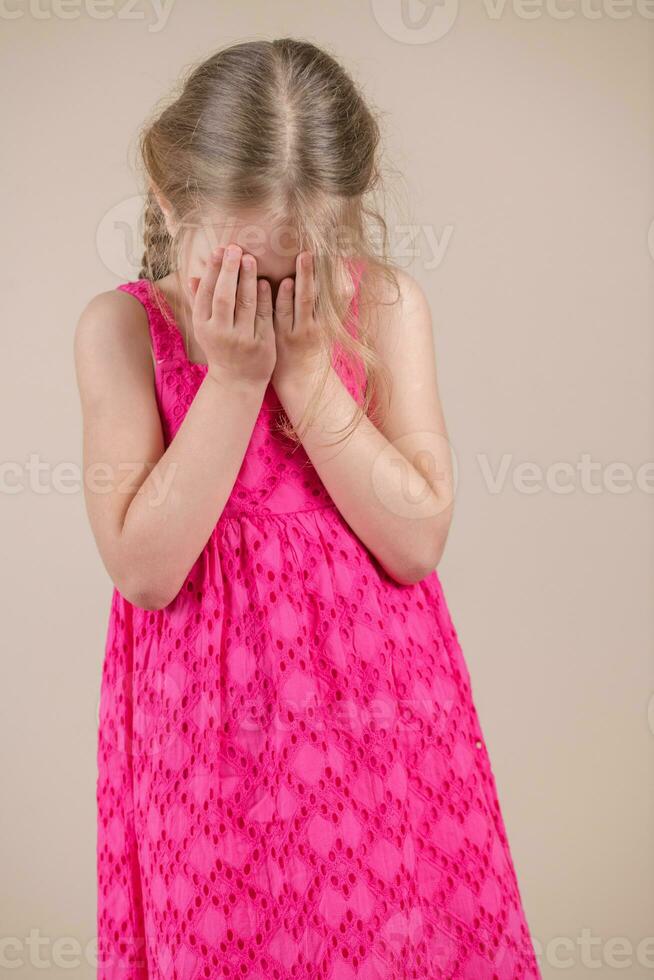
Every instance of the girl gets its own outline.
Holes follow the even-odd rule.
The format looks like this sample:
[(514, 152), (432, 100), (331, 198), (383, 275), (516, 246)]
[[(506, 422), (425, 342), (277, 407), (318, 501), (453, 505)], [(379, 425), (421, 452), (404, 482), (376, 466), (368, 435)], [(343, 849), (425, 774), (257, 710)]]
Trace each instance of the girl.
[(452, 467), (437, 386), (430, 313), (424, 294), (411, 277), (373, 248), (371, 193), (379, 183), (379, 126), (351, 79), (330, 56), (309, 43), (286, 39), (238, 44), (221, 51), (190, 72), (179, 94), (145, 129), (141, 143), (148, 190), (141, 278), (93, 298), (81, 315), (74, 345), (83, 414), (87, 509), (101, 555), (114, 585), (103, 669), (97, 744), (99, 978), (398, 980), (402, 978), (538, 979), (538, 971), (465, 662), (436, 572), (452, 517)]

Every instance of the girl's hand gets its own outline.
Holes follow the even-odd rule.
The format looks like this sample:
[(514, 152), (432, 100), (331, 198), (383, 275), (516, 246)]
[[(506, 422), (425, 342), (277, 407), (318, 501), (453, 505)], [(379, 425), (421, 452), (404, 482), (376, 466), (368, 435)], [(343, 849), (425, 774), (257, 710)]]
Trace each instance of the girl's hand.
[(313, 374), (319, 374), (324, 367), (326, 355), (319, 325), (314, 317), (315, 291), (313, 257), (310, 252), (302, 252), (296, 258), (296, 280), (284, 279), (280, 284), (277, 296), (274, 317), (274, 329), (276, 341), (277, 358), (272, 377), (272, 383), (276, 387)]
[(266, 386), (270, 380), (276, 359), (275, 335), (273, 325), (272, 297), (269, 284), (263, 280), (257, 285), (257, 263), (253, 255), (243, 253), (238, 245), (229, 245), (227, 249), (219, 248), (212, 253), (203, 277), (190, 283), (194, 295), (192, 317), (194, 334), (207, 359), (209, 374), (222, 383), (240, 383)]

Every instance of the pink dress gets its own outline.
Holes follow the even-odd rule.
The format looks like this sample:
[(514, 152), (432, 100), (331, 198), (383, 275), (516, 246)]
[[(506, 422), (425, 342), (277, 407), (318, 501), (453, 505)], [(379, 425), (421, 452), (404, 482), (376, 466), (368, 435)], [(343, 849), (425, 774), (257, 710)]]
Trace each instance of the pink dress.
[[(391, 580), (337, 510), (301, 445), (297, 450), (274, 426), (282, 405), (269, 385), (230, 499), (177, 597), (164, 610), (144, 611), (113, 591), (102, 674), (97, 757), (98, 977), (102, 980), (301, 980), (436, 980), (532, 980), (540, 978), (466, 665), (436, 571), (410, 587)], [(170, 310), (162, 317), (146, 279), (118, 286), (136, 297), (147, 311), (156, 363), (156, 394), (167, 444), (172, 440), (206, 373), (206, 366), (189, 362)], [(350, 393), (360, 401), (362, 373), (338, 351), (333, 363)], [(345, 325), (355, 330), (358, 306), (356, 290)], [(363, 266), (350, 264), (356, 287)]]

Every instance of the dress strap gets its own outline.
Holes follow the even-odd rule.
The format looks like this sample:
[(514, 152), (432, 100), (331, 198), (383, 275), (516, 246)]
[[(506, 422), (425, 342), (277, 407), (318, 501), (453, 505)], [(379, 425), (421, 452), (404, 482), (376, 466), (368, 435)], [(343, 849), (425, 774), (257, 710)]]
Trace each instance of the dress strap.
[(144, 307), (146, 311), (154, 358), (157, 363), (186, 356), (182, 337), (172, 316), (172, 312), (160, 292), (155, 295), (155, 288), (152, 282), (146, 278), (120, 284), (117, 288), (134, 296)]

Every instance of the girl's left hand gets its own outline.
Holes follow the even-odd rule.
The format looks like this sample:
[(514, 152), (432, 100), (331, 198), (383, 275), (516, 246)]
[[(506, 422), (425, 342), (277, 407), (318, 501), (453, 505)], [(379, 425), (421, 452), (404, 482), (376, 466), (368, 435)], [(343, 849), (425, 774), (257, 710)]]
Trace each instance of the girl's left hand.
[(290, 278), (284, 279), (280, 284), (277, 295), (274, 314), (274, 323), (277, 357), (271, 380), (274, 387), (306, 379), (309, 375), (319, 375), (324, 368), (327, 356), (324, 346), (324, 341), (314, 314), (315, 292), (313, 257), (310, 252), (301, 252), (296, 259), (296, 282)]

